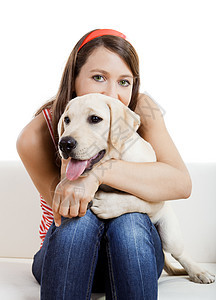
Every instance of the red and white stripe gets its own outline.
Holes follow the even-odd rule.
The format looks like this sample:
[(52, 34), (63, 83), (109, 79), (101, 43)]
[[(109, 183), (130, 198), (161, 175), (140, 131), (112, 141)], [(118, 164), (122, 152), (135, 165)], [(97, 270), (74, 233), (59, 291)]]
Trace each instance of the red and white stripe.
[[(47, 232), (53, 221), (53, 213), (51, 208), (46, 202), (40, 194), (40, 204), (42, 211), (42, 215), (39, 228), (39, 235), (41, 239), (41, 248)], [(54, 137), (52, 123), (52, 115), (50, 109), (44, 109), (43, 112), (44, 117), (46, 121), (48, 128), (54, 144), (56, 148), (57, 148)]]
[(45, 109), (42, 111), (48, 127), (50, 134), (56, 149), (57, 149), (57, 145), (56, 145), (54, 137), (54, 133), (52, 125), (52, 114), (50, 109)]
[(53, 214), (52, 210), (48, 204), (45, 201), (41, 195), (40, 196), (40, 205), (42, 209), (42, 215), (39, 228), (39, 235), (41, 239), (41, 247), (42, 245), (44, 240), (47, 232), (53, 221)]

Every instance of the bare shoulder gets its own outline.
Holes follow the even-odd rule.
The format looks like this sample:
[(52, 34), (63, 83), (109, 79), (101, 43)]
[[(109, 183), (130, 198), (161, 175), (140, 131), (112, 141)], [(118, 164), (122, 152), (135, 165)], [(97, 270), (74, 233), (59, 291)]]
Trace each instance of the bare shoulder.
[(156, 102), (146, 94), (139, 94), (138, 99), (137, 105), (135, 111), (136, 113), (140, 115), (142, 127), (143, 125), (145, 128), (145, 130), (147, 130), (153, 126), (164, 125), (163, 112), (162, 110)]
[(33, 151), (33, 152), (37, 149), (38, 151), (40, 146), (47, 144), (45, 141), (51, 139), (47, 125), (42, 113), (40, 113), (40, 114), (31, 120), (23, 129), (19, 135), (17, 141), (17, 150), (23, 152)]
[(17, 150), (20, 157), (34, 184), (40, 193), (50, 206), (52, 205), (52, 192), (54, 191), (55, 187), (59, 180), (59, 168), (56, 164), (56, 151), (45, 120), (42, 113), (37, 116), (28, 124), (24, 128), (21, 132), (17, 140)]
[(163, 113), (157, 103), (147, 95), (143, 94), (139, 94), (139, 96), (135, 112), (140, 116), (141, 124), (139, 129), (138, 132), (142, 137), (153, 145), (154, 139), (158, 140), (158, 139), (161, 135), (168, 134), (165, 124), (163, 116)]
[(46, 122), (42, 113), (41, 113), (33, 119), (30, 123), (25, 126), (19, 135), (16, 144), (18, 153), (26, 168), (34, 168), (32, 167), (38, 168), (38, 163), (42, 161), (45, 166), (54, 165), (55, 161), (55, 148), (47, 126)]
[(150, 143), (154, 149), (157, 157), (157, 161), (165, 163), (170, 165), (187, 173), (186, 167), (166, 127), (163, 116), (163, 112), (157, 103), (148, 96), (144, 94), (140, 94), (135, 112), (140, 115), (141, 121), (141, 125), (138, 131), (141, 137)]

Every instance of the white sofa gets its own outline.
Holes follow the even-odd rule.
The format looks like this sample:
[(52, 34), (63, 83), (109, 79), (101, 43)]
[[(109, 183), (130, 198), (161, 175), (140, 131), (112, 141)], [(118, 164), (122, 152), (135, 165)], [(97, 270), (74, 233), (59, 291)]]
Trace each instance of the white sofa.
[[(1, 212), (0, 227), (0, 299), (7, 300), (34, 300), (39, 299), (40, 288), (36, 281), (31, 274), (31, 268), (32, 258), (35, 252), (39, 249), (40, 241), (38, 235), (39, 224), (41, 213), (39, 203), (39, 196), (21, 162), (17, 161), (2, 161), (0, 164), (0, 182), (1, 186), (0, 193)], [(173, 206), (179, 218), (185, 240), (185, 246), (191, 256), (198, 262), (206, 267), (216, 275), (216, 220), (215, 216), (216, 210), (216, 164), (188, 164), (193, 183), (193, 191), (190, 199), (177, 201), (173, 201)], [(180, 277), (167, 276), (164, 272), (159, 281), (159, 300), (178, 299), (216, 299), (216, 283), (208, 285), (202, 285), (191, 282), (186, 276)], [(105, 299), (100, 295), (92, 295), (93, 299)]]

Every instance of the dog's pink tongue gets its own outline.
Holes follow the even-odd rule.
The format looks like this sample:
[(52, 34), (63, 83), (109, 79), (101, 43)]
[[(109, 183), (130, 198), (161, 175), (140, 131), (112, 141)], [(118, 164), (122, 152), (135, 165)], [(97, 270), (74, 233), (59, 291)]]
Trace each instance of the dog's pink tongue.
[(66, 174), (67, 178), (71, 181), (76, 180), (84, 171), (87, 165), (88, 161), (89, 160), (77, 160), (71, 159), (68, 164), (66, 170)]

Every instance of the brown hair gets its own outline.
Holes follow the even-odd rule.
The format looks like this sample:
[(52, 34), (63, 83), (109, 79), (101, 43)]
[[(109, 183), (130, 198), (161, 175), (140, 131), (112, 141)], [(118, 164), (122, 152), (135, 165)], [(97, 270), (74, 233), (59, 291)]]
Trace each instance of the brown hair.
[(102, 46), (115, 53), (119, 55), (126, 63), (130, 69), (134, 77), (133, 82), (133, 87), (131, 99), (129, 106), (130, 109), (134, 110), (136, 106), (139, 90), (140, 81), (139, 70), (139, 61), (138, 56), (135, 50), (131, 44), (124, 39), (118, 36), (106, 35), (98, 37), (90, 41), (86, 44), (78, 51), (78, 50), (84, 39), (88, 36), (90, 32), (81, 38), (75, 46), (70, 55), (67, 62), (62, 76), (60, 85), (56, 97), (45, 104), (37, 111), (36, 116), (45, 108), (52, 108), (53, 116), (53, 125), (55, 138), (56, 142), (58, 141), (57, 126), (59, 120), (68, 102), (72, 99), (76, 97), (75, 86), (75, 81), (82, 67), (86, 63), (87, 59), (96, 48)]

